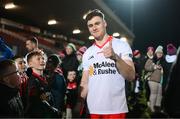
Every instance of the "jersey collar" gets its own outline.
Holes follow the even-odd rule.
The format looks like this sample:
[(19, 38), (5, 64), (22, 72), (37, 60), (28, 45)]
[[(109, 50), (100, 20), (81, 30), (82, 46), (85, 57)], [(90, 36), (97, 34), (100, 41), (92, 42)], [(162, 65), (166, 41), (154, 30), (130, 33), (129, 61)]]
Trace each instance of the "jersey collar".
[(113, 37), (111, 36), (110, 35), (107, 39), (101, 46), (99, 45), (95, 42), (94, 41), (94, 45), (101, 49), (102, 48), (107, 44), (105, 43), (107, 43), (111, 40), (112, 40)]

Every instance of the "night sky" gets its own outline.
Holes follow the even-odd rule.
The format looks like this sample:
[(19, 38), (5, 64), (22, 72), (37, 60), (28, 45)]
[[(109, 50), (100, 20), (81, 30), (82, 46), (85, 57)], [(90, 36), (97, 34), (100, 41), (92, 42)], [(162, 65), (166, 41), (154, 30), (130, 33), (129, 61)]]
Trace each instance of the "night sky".
[[(133, 28), (133, 32), (135, 35), (135, 40), (133, 44), (133, 49), (138, 49), (142, 51), (143, 52), (145, 52), (147, 47), (151, 45), (152, 46), (156, 47), (161, 44), (164, 48), (165, 54), (166, 52), (166, 46), (168, 43), (172, 43), (177, 47), (179, 46), (180, 42), (180, 0), (133, 0), (133, 7), (131, 7), (132, 3), (131, 0), (104, 0), (117, 16), (121, 17), (120, 18), (130, 30), (131, 29)], [(133, 8), (133, 27), (130, 26), (132, 26), (131, 17), (132, 19), (131, 12), (131, 8)]]

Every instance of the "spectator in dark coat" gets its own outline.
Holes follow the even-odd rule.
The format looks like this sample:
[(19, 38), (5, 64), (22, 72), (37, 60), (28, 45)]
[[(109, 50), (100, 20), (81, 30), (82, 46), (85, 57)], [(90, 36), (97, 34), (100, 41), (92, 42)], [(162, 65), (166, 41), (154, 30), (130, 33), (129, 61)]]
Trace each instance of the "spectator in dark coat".
[(62, 61), (62, 65), (61, 65), (64, 76), (65, 77), (67, 77), (67, 72), (69, 69), (73, 69), (73, 70), (77, 71), (79, 64), (79, 63), (76, 56), (76, 48), (74, 44), (70, 43), (66, 46), (66, 55)]
[(172, 118), (179, 118), (180, 116), (180, 95), (178, 91), (180, 90), (180, 71), (179, 73), (180, 69), (180, 47), (179, 47), (176, 61), (173, 65), (170, 73), (169, 81), (166, 91), (165, 96), (164, 107), (165, 105), (165, 110), (169, 115)]
[(48, 59), (46, 69), (45, 71), (48, 83), (49, 86), (52, 94), (54, 98), (54, 107), (58, 109), (62, 112), (63, 112), (65, 107), (64, 102), (65, 104), (64, 100), (66, 91), (66, 82), (61, 69), (59, 66), (61, 64), (61, 60), (60, 59), (57, 55), (53, 54), (48, 57)]
[(5, 60), (1, 62), (0, 63), (0, 117), (3, 118), (18, 118), (23, 117), (23, 106), (19, 93), (19, 88), (18, 90), (20, 83), (19, 76), (17, 75), (17, 71), (14, 63), (10, 60)]
[(167, 47), (167, 54), (165, 56), (166, 66), (166, 70), (163, 83), (163, 92), (164, 92), (166, 85), (167, 87), (168, 78), (170, 74), (170, 72), (172, 65), (176, 60), (177, 56), (176, 54), (177, 50), (175, 46), (172, 44), (168, 44)]

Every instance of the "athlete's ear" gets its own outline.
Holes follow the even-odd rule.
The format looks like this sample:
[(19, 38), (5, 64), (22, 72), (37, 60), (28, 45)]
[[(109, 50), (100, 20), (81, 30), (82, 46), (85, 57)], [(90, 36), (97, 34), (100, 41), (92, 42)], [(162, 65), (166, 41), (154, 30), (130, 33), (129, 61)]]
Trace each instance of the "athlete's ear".
[(104, 26), (107, 27), (107, 23), (105, 19), (104, 22)]

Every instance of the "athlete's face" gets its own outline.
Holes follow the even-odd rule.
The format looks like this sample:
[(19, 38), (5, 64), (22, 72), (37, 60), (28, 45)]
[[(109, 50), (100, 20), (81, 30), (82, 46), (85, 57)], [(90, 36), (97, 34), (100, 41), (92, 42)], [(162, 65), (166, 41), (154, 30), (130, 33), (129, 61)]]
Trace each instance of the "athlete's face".
[(95, 37), (96, 40), (101, 39), (103, 38), (106, 33), (106, 29), (107, 23), (106, 25), (105, 19), (104, 21), (101, 17), (97, 16), (95, 16), (87, 22), (87, 24), (90, 34)]

